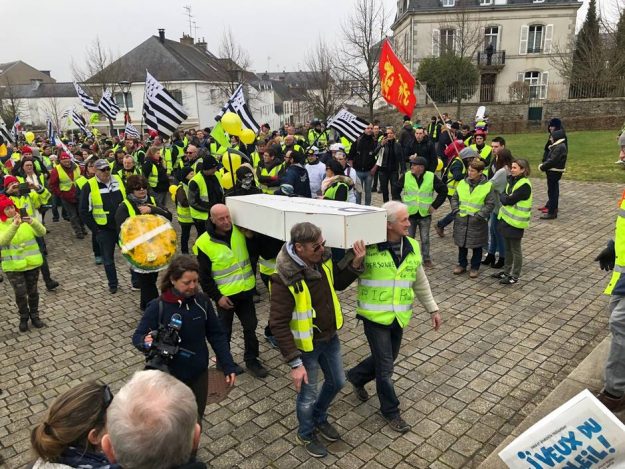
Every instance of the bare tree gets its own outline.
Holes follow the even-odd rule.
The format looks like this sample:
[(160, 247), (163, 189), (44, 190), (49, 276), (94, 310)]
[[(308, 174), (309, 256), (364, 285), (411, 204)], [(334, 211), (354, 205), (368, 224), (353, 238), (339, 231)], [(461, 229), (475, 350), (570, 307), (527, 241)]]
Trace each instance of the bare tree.
[(98, 36), (87, 46), (85, 54), (84, 60), (77, 64), (72, 58), (71, 66), (74, 78), (77, 82), (82, 83), (92, 98), (97, 102), (101, 97), (104, 89), (109, 89), (114, 90), (118, 83), (122, 78), (122, 73), (121, 66), (114, 54), (101, 43)]
[(17, 115), (24, 112), (26, 103), (19, 96), (18, 87), (5, 77), (3, 81), (0, 84), (0, 118), (2, 118), (6, 124), (8, 128), (11, 128)]
[(340, 81), (336, 72), (335, 62), (333, 58), (335, 55), (324, 41), (320, 39), (312, 51), (307, 54), (305, 62), (307, 70), (308, 82), (308, 86), (306, 92), (306, 96), (309, 103), (310, 111), (314, 116), (325, 121), (336, 113), (339, 108), (343, 105), (347, 96), (344, 84)]
[(383, 3), (379, 0), (356, 0), (353, 13), (342, 26), (344, 42), (339, 55), (341, 59), (338, 65), (342, 75), (342, 79), (350, 83), (353, 94), (363, 101), (365, 106), (368, 110), (369, 119), (373, 121), (375, 104), (380, 97), (378, 63), (381, 41), (385, 38), (388, 26), (388, 19)]
[(220, 41), (218, 53), (221, 60), (222, 64), (228, 73), (228, 79), (221, 88), (226, 98), (229, 98), (240, 84), (246, 85), (255, 80), (255, 75), (248, 71), (251, 65), (251, 61), (248, 52), (242, 48), (235, 38), (230, 28), (224, 31)]
[(64, 110), (62, 106), (61, 100), (57, 97), (48, 97), (44, 102), (42, 107), (47, 116), (50, 118), (54, 127), (58, 132), (62, 132), (62, 124), (64, 119), (61, 117)]
[(471, 59), (480, 49), (486, 47), (485, 40), (483, 31), (485, 24), (480, 17), (480, 12), (470, 7), (474, 4), (468, 0), (456, 0), (456, 7), (445, 16), (446, 19), (439, 24), (438, 37), (434, 37), (434, 43), (438, 43), (438, 54), (451, 53), (461, 58), (467, 58)]

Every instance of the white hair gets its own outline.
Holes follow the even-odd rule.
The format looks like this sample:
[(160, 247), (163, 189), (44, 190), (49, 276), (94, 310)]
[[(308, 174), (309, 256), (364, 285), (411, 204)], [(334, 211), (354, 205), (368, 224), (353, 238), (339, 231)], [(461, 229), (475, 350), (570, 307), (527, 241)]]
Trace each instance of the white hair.
[(146, 370), (135, 373), (130, 381), (124, 385), (114, 398), (107, 412), (107, 429), (113, 450), (118, 463), (125, 469), (168, 469), (187, 463), (192, 453), (195, 428), (198, 416), (196, 400), (190, 388), (176, 378), (157, 370)]
[(402, 209), (406, 210), (407, 206), (403, 203), (398, 201), (389, 201), (384, 203), (381, 208), (385, 209), (387, 213), (387, 222), (392, 223), (396, 222), (398, 214)]

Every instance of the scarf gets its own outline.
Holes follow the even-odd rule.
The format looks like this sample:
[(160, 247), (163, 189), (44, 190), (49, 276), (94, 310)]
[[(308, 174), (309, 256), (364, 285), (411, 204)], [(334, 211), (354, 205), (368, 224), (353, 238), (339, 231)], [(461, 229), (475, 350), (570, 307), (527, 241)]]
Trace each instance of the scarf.
[(127, 195), (127, 199), (133, 204), (138, 206), (140, 205), (144, 205), (148, 203), (148, 196), (146, 192), (146, 196), (141, 199), (140, 199), (132, 194), (133, 193), (128, 193)]

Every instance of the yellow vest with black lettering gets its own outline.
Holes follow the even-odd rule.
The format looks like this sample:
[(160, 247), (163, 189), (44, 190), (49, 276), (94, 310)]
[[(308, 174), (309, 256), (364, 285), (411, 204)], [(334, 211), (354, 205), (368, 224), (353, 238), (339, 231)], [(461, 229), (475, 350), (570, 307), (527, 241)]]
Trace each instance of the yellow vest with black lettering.
[[(521, 229), (525, 229), (529, 227), (531, 217), (532, 195), (528, 199), (519, 201), (513, 205), (502, 205), (499, 210), (498, 218), (504, 221), (510, 226)], [(516, 182), (512, 188), (512, 192), (526, 184), (532, 187), (530, 180), (527, 178), (523, 177)], [(510, 185), (511, 184), (507, 183), (506, 192), (507, 194)]]
[[(179, 223), (194, 223), (191, 215), (191, 211), (190, 207), (184, 207), (177, 203), (176, 204), (177, 217)], [(177, 191), (182, 189), (185, 193), (188, 200), (188, 185), (179, 182)]]
[(358, 280), (356, 311), (358, 315), (378, 324), (391, 325), (396, 319), (402, 328), (407, 326), (411, 318), (414, 295), (413, 284), (416, 280), (417, 273), (422, 261), (419, 245), (413, 238), (404, 237), (403, 242), (409, 242), (413, 250), (405, 257), (400, 266), (396, 267), (392, 254), (388, 249), (380, 251), (377, 245), (368, 246), (364, 262), (365, 270)]
[(622, 275), (625, 271), (625, 191), (621, 200), (621, 201), (616, 222), (614, 245), (616, 255), (614, 269), (610, 281), (604, 291), (604, 293), (610, 295), (616, 286), (621, 280)]
[(459, 161), (462, 166), (462, 174), (465, 175), (467, 171), (462, 159), (457, 156), (451, 160), (446, 169), (446, 175), (448, 179), (447, 185), (448, 189), (448, 196), (450, 197), (454, 195), (457, 187), (460, 181), (453, 180), (453, 176), (450, 170), (452, 165), (455, 161)]
[(81, 173), (80, 168), (76, 165), (73, 171), (74, 180), (72, 180), (67, 174), (65, 169), (61, 165), (57, 165), (56, 168), (58, 173), (59, 179), (59, 189), (63, 192), (70, 191), (76, 180), (80, 177)]
[(229, 247), (224, 241), (214, 241), (207, 232), (202, 234), (197, 240), (193, 247), (193, 252), (196, 256), (200, 250), (211, 259), (211, 276), (217, 285), (221, 295), (230, 296), (253, 289), (255, 285), (255, 279), (246, 245), (245, 237), (237, 227), (233, 226)]
[[(309, 352), (313, 350), (314, 320), (316, 313), (312, 305), (312, 301), (309, 289), (305, 281), (302, 281), (288, 287), (295, 300), (295, 305), (289, 325), (290, 329), (295, 341), (297, 348), (305, 352)], [(322, 264), (326, 279), (330, 288), (335, 316), (336, 327), (338, 331), (343, 326), (343, 319), (341, 307), (333, 285), (333, 269), (331, 257)]]
[[(107, 216), (109, 212), (104, 210), (102, 197), (98, 183), (98, 181), (94, 176), (87, 181), (90, 187), (90, 195), (92, 211), (92, 215), (96, 224), (103, 226), (107, 225)], [(124, 200), (126, 199), (126, 192), (124, 184), (119, 176), (115, 175), (110, 176), (117, 179), (117, 181)]]
[(472, 192), (470, 189), (470, 185), (463, 179), (458, 185), (457, 189), (459, 204), (458, 216), (463, 217), (470, 215), (474, 215), (482, 209), (486, 198), (492, 189), (492, 183), (488, 182), (475, 186)]
[[(36, 236), (30, 224), (21, 222), (15, 234), (8, 244), (0, 246), (1, 267), (4, 272), (21, 272), (31, 270), (41, 266), (43, 263), (43, 258), (36, 240)], [(0, 231), (5, 231), (10, 229), (13, 219), (8, 219), (0, 224)]]
[(429, 216), (429, 209), (433, 202), (434, 198), (434, 174), (429, 171), (424, 171), (421, 186), (419, 186), (415, 177), (410, 173), (406, 173), (404, 177), (404, 185), (402, 199), (403, 203), (407, 205), (409, 216), (418, 213), (423, 217)]

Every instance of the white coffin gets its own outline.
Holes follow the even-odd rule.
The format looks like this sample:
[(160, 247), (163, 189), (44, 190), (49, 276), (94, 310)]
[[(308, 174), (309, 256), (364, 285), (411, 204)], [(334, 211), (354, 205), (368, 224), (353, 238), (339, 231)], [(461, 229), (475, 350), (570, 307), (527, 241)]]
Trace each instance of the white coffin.
[(235, 225), (285, 241), (289, 239), (291, 226), (301, 222), (310, 222), (320, 227), (328, 246), (339, 248), (351, 248), (354, 242), (363, 239), (366, 245), (386, 241), (386, 211), (381, 208), (329, 200), (279, 196), (264, 194), (227, 197), (226, 204), (229, 208)]

